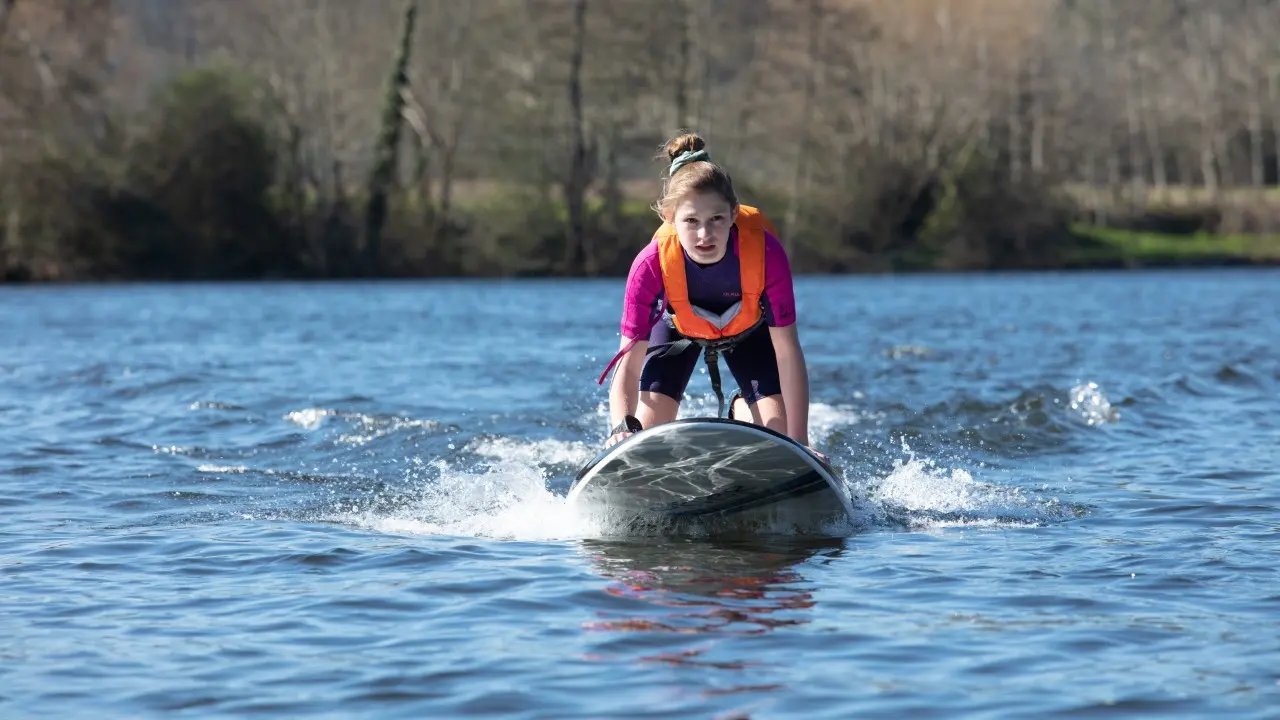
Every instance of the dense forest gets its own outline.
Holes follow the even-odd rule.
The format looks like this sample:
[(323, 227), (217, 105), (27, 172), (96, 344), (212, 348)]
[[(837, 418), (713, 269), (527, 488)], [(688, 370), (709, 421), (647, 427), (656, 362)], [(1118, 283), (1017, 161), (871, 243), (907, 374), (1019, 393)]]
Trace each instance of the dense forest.
[(394, 277), (462, 275), (593, 275), (622, 273), (659, 222), (648, 206), (661, 186), (660, 144), (683, 128), (703, 134), (714, 157), (733, 173), (742, 201), (762, 207), (782, 232), (797, 271), (812, 272), (1041, 268), (1114, 261), (1099, 245), (1109, 232), (1156, 233), (1238, 245), (1280, 234), (1280, 48), (1280, 3), (1270, 0), (274, 0), (0, 0), (0, 280)]

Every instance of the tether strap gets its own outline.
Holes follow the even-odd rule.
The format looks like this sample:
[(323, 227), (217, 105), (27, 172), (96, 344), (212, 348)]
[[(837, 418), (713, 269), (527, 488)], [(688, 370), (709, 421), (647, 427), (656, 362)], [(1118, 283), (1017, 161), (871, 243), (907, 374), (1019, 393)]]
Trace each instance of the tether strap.
[(718, 411), (717, 418), (723, 417), (725, 410), (725, 402), (721, 387), (721, 380), (718, 365), (718, 359), (719, 351), (707, 346), (704, 352), (704, 359), (706, 363), (711, 384), (718, 401)]

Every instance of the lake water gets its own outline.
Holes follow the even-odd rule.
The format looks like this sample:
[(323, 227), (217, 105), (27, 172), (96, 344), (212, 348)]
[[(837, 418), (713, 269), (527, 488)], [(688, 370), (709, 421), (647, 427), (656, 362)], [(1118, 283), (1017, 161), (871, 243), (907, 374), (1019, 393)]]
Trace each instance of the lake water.
[[(606, 430), (605, 390), (594, 382), (615, 348), (622, 281), (562, 281), (0, 287), (0, 619), (0, 717), (715, 717), (722, 718), (1213, 716), (1277, 718), (1280, 705), (1280, 271), (1245, 271), (802, 278), (796, 288), (813, 389), (813, 443), (839, 465), (855, 497), (856, 517), (820, 536), (630, 538), (576, 516), (563, 500), (575, 469), (595, 454)], [(701, 365), (683, 415), (716, 412)]]

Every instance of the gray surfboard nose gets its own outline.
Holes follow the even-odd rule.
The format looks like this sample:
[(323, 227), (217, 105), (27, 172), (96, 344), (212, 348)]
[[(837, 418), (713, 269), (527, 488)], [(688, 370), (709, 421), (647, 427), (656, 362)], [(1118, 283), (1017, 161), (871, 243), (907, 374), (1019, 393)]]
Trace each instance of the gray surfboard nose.
[(647, 429), (606, 450), (582, 468), (569, 492), (570, 502), (604, 512), (615, 518), (681, 519), (714, 517), (748, 522), (771, 519), (816, 524), (840, 519), (852, 512), (848, 491), (830, 466), (807, 449), (782, 434), (749, 423), (724, 419), (685, 419)]

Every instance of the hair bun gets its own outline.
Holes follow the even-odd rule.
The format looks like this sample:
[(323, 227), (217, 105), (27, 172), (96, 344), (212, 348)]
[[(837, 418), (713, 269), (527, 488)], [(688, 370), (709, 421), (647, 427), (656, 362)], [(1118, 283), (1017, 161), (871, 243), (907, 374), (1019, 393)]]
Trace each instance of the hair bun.
[(668, 161), (673, 161), (686, 152), (695, 152), (705, 149), (706, 145), (705, 141), (697, 134), (687, 134), (676, 137), (666, 145), (666, 152)]
[(668, 166), (664, 175), (662, 193), (652, 207), (663, 222), (672, 222), (676, 206), (681, 199), (691, 193), (713, 192), (719, 195), (733, 208), (737, 208), (739, 204), (730, 176), (724, 168), (712, 161), (706, 149), (706, 142), (697, 133), (686, 133), (667, 141), (654, 159), (662, 159), (665, 153)]

